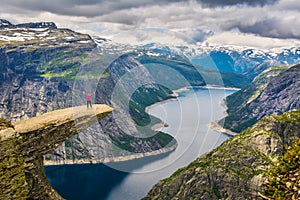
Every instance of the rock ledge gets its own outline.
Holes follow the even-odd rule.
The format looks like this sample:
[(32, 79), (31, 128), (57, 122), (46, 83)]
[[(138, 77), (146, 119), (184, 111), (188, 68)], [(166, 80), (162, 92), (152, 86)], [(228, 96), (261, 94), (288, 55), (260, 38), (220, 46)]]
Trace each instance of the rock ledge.
[(70, 108), (53, 111), (30, 119), (21, 121), (14, 123), (12, 127), (0, 130), (0, 199), (63, 199), (51, 186), (47, 180), (44, 170), (43, 161), (43, 155), (52, 152), (63, 142), (68, 139), (79, 131), (83, 130), (100, 120), (113, 111), (109, 106), (97, 104), (91, 110), (87, 110), (85, 106), (74, 107)]

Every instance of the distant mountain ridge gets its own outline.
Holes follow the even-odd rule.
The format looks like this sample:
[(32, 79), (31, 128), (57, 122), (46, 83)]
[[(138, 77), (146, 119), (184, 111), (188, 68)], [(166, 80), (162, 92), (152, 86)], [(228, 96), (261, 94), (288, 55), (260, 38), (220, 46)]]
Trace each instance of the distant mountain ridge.
[[(254, 69), (262, 65), (266, 65), (266, 67), (261, 69), (256, 75), (263, 71), (267, 66), (284, 65), (291, 65), (300, 62), (300, 47), (281, 48), (277, 48), (266, 50), (256, 48), (235, 46), (234, 45), (218, 46), (197, 46), (193, 45), (189, 46), (166, 46), (158, 44), (152, 43), (145, 45), (135, 47), (138, 48), (152, 50), (152, 52), (184, 55), (190, 59), (192, 64), (196, 66), (200, 66), (207, 69), (216, 69), (222, 72), (229, 72), (241, 74), (245, 73), (249, 70)], [(253, 79), (256, 76), (252, 76)]]
[(8, 21), (4, 19), (0, 19), (0, 28), (54, 28), (56, 29), (57, 27), (55, 23), (53, 22), (34, 22), (18, 24), (15, 25)]
[(8, 21), (4, 19), (0, 19), (0, 28), (6, 26), (11, 26), (12, 24)]

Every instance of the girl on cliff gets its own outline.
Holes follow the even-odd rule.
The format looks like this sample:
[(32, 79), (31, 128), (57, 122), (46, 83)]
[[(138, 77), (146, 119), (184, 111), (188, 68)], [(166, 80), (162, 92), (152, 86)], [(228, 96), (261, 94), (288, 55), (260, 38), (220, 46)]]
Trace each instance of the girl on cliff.
[(95, 93), (88, 93), (84, 91), (83, 92), (84, 96), (85, 95), (87, 103), (87, 109), (89, 109), (89, 105), (91, 109), (92, 107), (91, 100), (91, 96), (95, 95), (93, 94)]

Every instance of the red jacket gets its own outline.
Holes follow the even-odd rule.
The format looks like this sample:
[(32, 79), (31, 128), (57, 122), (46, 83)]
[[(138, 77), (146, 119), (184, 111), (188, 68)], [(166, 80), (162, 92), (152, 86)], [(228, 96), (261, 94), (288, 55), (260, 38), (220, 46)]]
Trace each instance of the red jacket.
[(91, 94), (84, 92), (85, 96), (86, 96), (86, 100), (89, 101), (91, 101), (91, 96), (95, 95), (92, 93)]

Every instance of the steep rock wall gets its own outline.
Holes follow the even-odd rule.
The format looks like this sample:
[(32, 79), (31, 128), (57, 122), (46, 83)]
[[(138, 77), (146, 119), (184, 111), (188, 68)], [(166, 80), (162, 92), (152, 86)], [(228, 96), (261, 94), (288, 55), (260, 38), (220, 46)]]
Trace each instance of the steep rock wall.
[(267, 70), (257, 77), (249, 86), (226, 98), (227, 110), (228, 115), (218, 123), (223, 124), (225, 128), (235, 132), (240, 132), (253, 124), (265, 116), (273, 114), (278, 114), (290, 111), (294, 109), (300, 109), (300, 64), (297, 64), (286, 70), (286, 67), (276, 67), (272, 70), (271, 68)]

